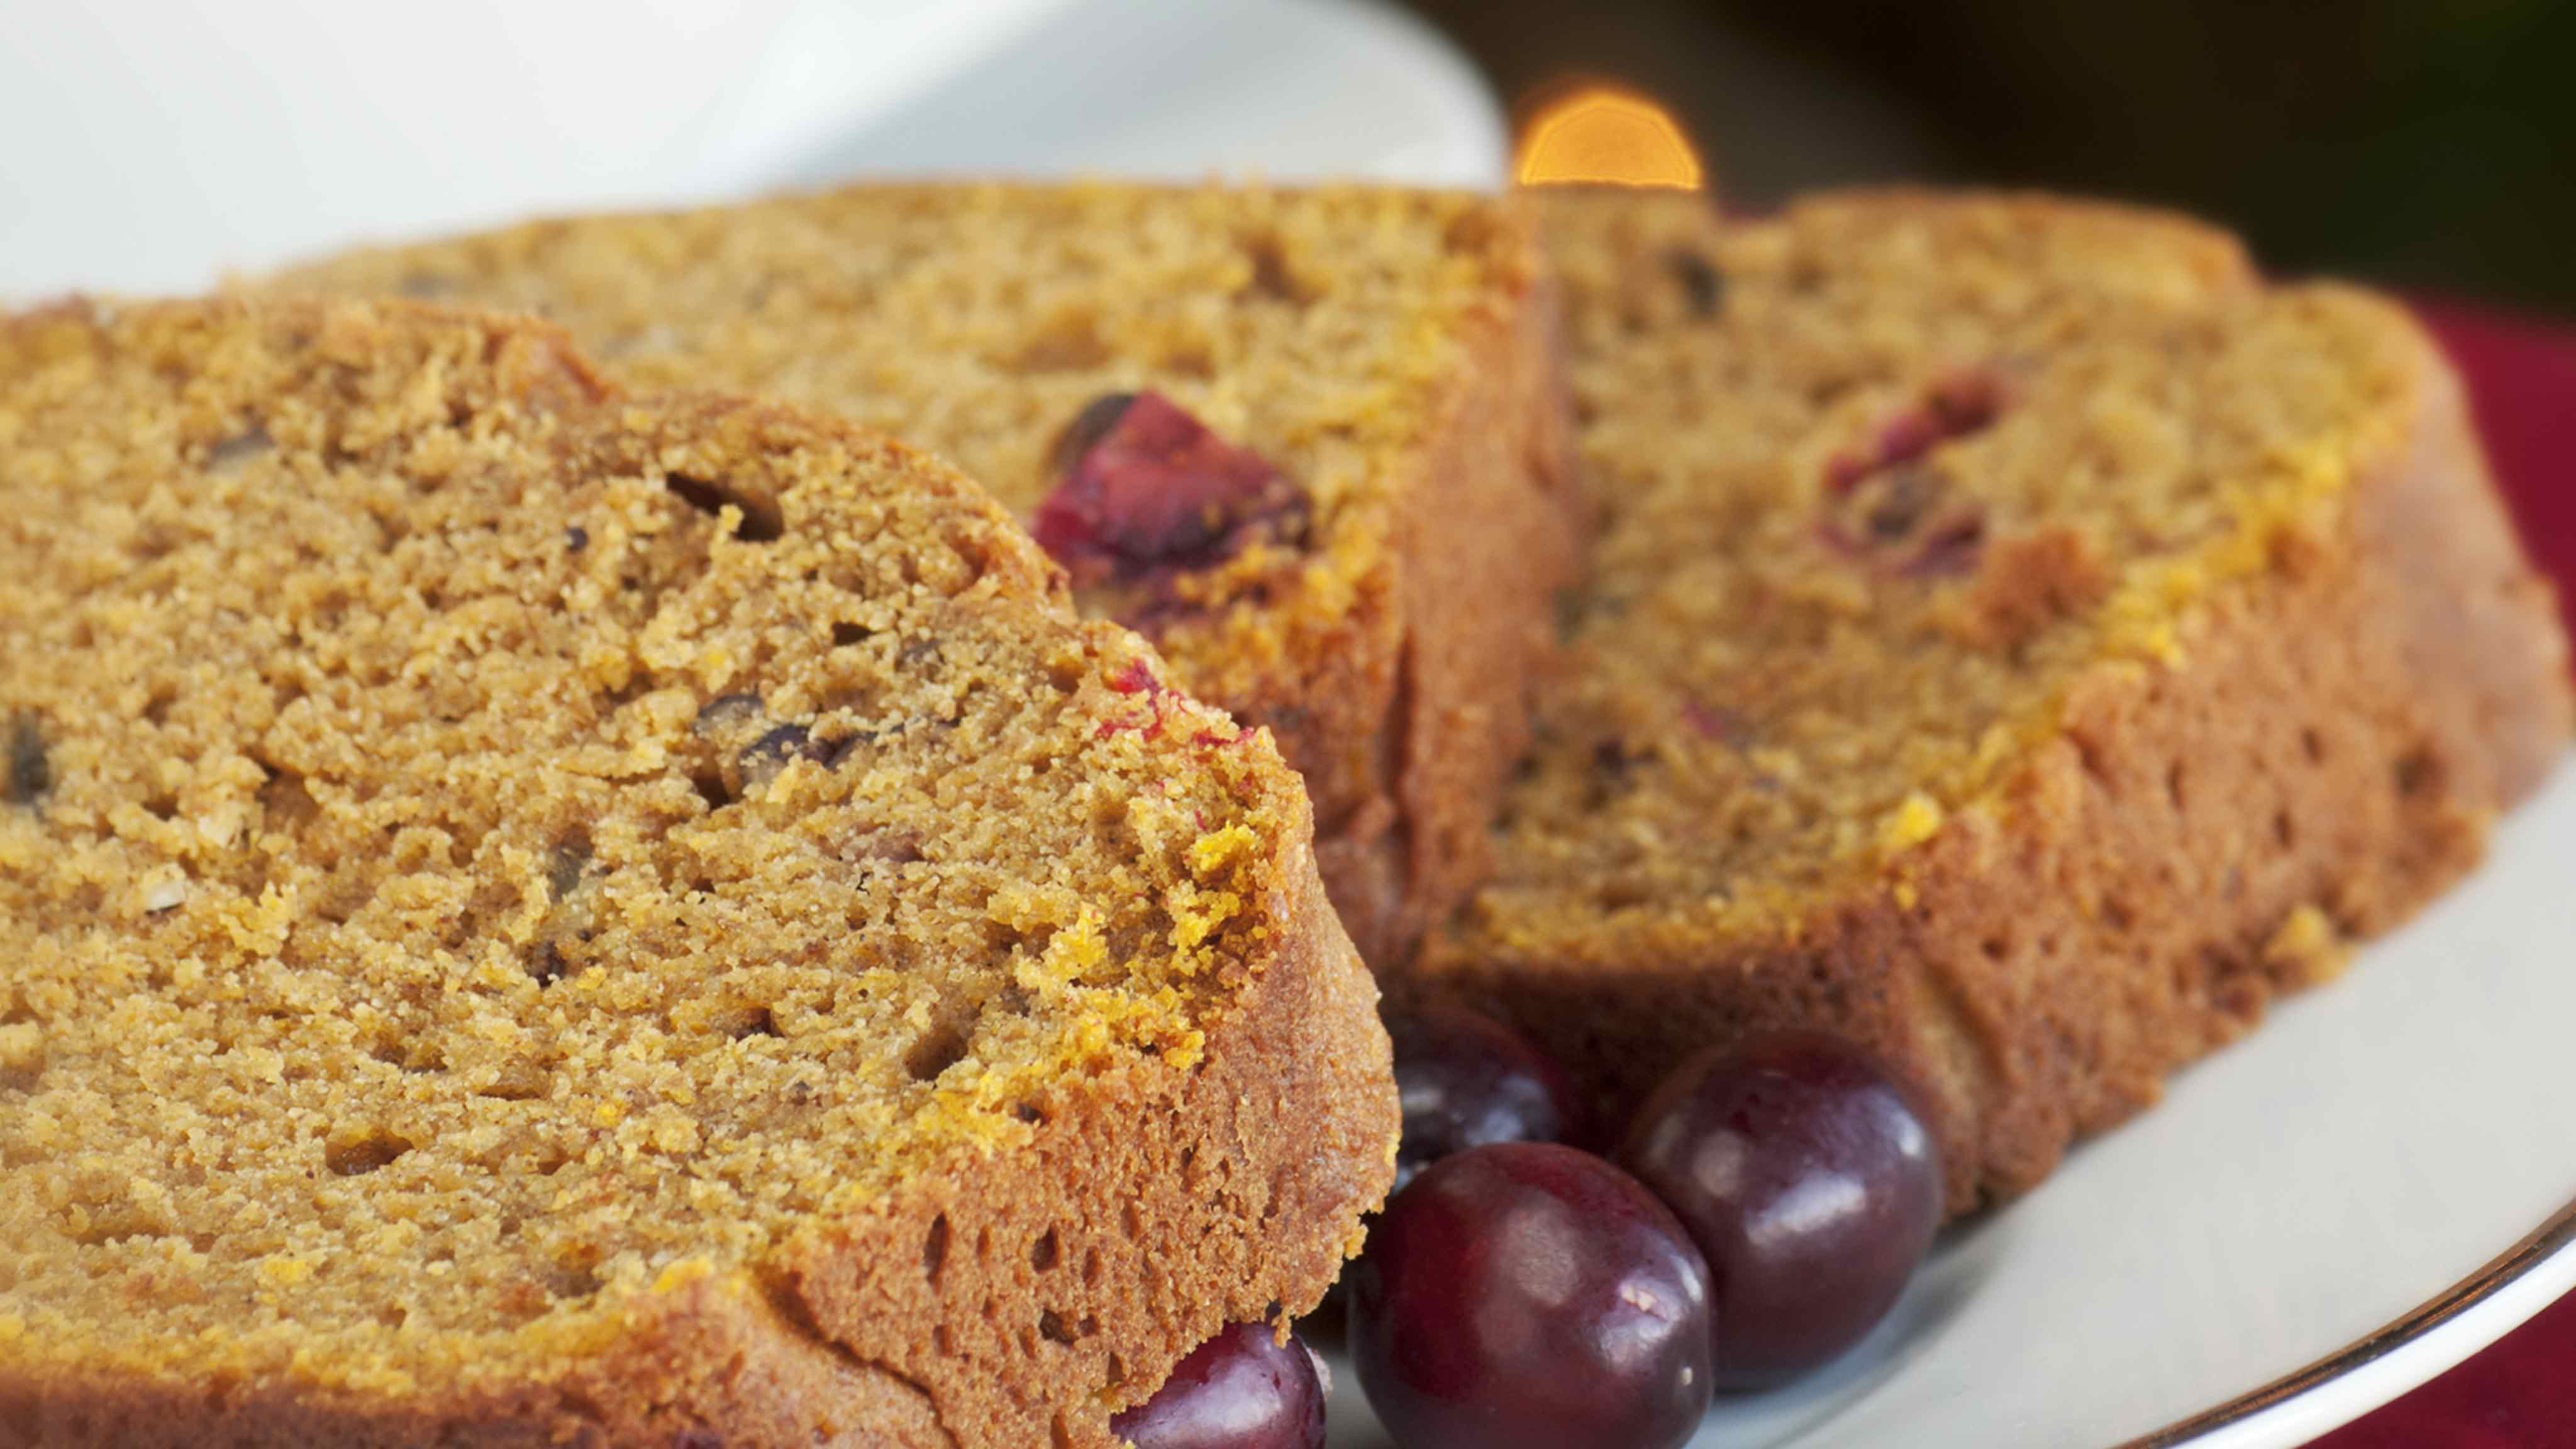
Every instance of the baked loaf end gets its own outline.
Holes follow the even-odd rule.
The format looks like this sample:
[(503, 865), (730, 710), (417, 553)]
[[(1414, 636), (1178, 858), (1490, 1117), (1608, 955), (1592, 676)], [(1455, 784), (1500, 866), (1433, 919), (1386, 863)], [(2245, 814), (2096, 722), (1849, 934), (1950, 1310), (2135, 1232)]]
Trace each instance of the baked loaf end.
[(1303, 793), (1266, 738), (1173, 691), (1148, 645), (1063, 610), (1061, 575), (971, 483), (894, 443), (762, 404), (617, 394), (548, 327), (385, 304), (59, 307), (0, 323), (0, 733), (0, 1444), (1088, 1445), (1221, 1323), (1299, 1313), (1319, 1298), (1389, 1179), (1395, 1109), (1370, 981), (1321, 898)]
[(1123, 620), (1154, 638), (1188, 689), (1272, 730), (1314, 797), (1325, 878), (1347, 926), (1371, 961), (1389, 961), (1482, 873), (1486, 830), (1502, 780), (1524, 743), (1529, 666), (1546, 649), (1551, 592), (1572, 581), (1575, 546), (1567, 438), (1541, 271), (1526, 217), (1488, 197), (1379, 188), (1086, 185), (866, 185), (687, 213), (578, 217), (336, 258), (276, 280), (282, 290), (428, 297), (538, 312), (559, 321), (614, 374), (637, 385), (729, 388), (831, 410), (949, 457), (1025, 518), (1063, 481), (1067, 433), (1102, 398), (1152, 390), (1279, 472), (1286, 486), (1215, 549), (1194, 544), (1185, 560), (1129, 555), (1075, 578), (1084, 612)]
[(1580, 451), (1605, 517), (1564, 673), (1542, 692), (1535, 763), (1505, 799), (1494, 879), (1424, 951), (1423, 981), (1495, 1001), (1573, 1065), (1615, 1115), (1698, 1046), (1768, 1024), (1819, 1025), (1870, 1041), (1924, 1086), (1958, 1210), (2028, 1188), (2070, 1142), (2153, 1101), (2166, 1071), (2248, 1029), (2273, 995), (2330, 974), (2346, 940), (2393, 924), (2475, 861), (2488, 822), (2564, 753), (2570, 730), (2566, 641), (2491, 489), (2452, 373), (2399, 308), (2347, 287), (2261, 285), (2231, 240), (2171, 217), (2032, 197), (1897, 193), (1821, 197), (1772, 220), (1721, 228), (1695, 198), (1579, 193), (1543, 197), (1568, 296)]

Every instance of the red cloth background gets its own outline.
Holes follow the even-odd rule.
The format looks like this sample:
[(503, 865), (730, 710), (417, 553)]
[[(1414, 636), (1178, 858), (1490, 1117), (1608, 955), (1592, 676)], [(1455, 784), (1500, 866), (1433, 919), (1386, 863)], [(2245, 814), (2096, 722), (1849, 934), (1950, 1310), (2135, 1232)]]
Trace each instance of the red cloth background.
[[(2454, 305), (2427, 303), (2420, 307), (2467, 377), (2490, 458), (2536, 557), (2560, 581), (2562, 609), (2576, 628), (2576, 446), (2576, 330), (2560, 330)], [(2316, 1449), (2576, 1449), (2576, 1295), (2570, 1295), (2470, 1360), (2404, 1397), (2317, 1442)]]

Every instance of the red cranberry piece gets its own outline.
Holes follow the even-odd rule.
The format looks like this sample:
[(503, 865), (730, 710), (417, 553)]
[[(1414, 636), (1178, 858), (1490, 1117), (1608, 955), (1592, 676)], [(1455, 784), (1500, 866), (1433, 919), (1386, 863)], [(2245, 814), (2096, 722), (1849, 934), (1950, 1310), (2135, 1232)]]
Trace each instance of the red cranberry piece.
[(1113, 1435), (1137, 1449), (1321, 1449), (1325, 1442), (1325, 1389), (1315, 1357), (1293, 1336), (1282, 1346), (1267, 1325), (1230, 1324), (1182, 1360), (1161, 1389), (1145, 1403), (1117, 1414), (1110, 1423)]
[(1690, 1437), (1711, 1399), (1710, 1314), (1705, 1267), (1680, 1223), (1638, 1183), (1603, 1160), (1557, 1143), (1500, 1143), (1473, 1148), (1432, 1164), (1390, 1202), (1350, 1275), (1348, 1347), (1369, 1400), (1403, 1449), (1671, 1449)]
[(1975, 573), (1984, 547), (1984, 526), (1981, 518), (1964, 517), (1945, 524), (1931, 531), (1913, 557), (1900, 566), (1899, 572), (1909, 577), (1958, 577)]
[(1877, 442), (1877, 455), (1880, 466), (1892, 466), (1916, 460), (1945, 438), (1945, 434), (1939, 414), (1929, 407), (1906, 410), (1884, 424)]
[(1502, 1022), (1463, 1007), (1438, 1002), (1389, 1019), (1402, 1114), (1396, 1185), (1399, 1190), (1429, 1163), (1471, 1147), (1500, 1142), (1564, 1140), (1576, 1122), (1577, 1104), (1570, 1081), (1560, 1067)]
[(1858, 1049), (1836, 1038), (1783, 1032), (1697, 1055), (1666, 1080), (1641, 1111), (1619, 1160), (1678, 1214), (1707, 1259), (1716, 1321), (1713, 1350), (1719, 1388), (1753, 1389), (1782, 1383), (1846, 1350), (1885, 1314), (1928, 1249), (1942, 1217), (1943, 1181), (1933, 1139), (1907, 1095)]
[(1031, 529), (1037, 541), (1072, 572), (1078, 585), (1141, 581), (1159, 573), (1204, 568), (1231, 556), (1260, 536), (1292, 542), (1303, 537), (1307, 502), (1302, 492), (1257, 455), (1226, 442), (1162, 394), (1149, 392), (1107, 395), (1084, 409), (1058, 441), (1059, 482), (1035, 512)]
[(1972, 369), (1954, 373), (1934, 383), (1926, 403), (1939, 420), (1939, 430), (1943, 437), (1961, 436), (1985, 428), (1999, 416), (2007, 400), (2003, 374), (1990, 369)]
[(1084, 406), (1054, 439), (1050, 451), (1050, 473), (1060, 479), (1088, 452), (1113, 430), (1139, 395), (1135, 393), (1115, 392), (1100, 395)]
[(1860, 454), (1842, 453), (1828, 460), (1825, 482), (1829, 495), (1845, 494), (1873, 474), (1916, 461), (1942, 443), (1973, 434), (1994, 423), (2008, 402), (2006, 379), (1993, 369), (1980, 369), (1951, 373), (1932, 384), (1920, 402), (1887, 419), (1869, 448)]
[(1943, 475), (1928, 466), (1909, 462), (1852, 474), (1836, 487), (1818, 536), (1831, 551), (1854, 561), (1914, 578), (1959, 576), (1975, 572), (1984, 546), (1983, 512), (1973, 501), (1952, 498)]

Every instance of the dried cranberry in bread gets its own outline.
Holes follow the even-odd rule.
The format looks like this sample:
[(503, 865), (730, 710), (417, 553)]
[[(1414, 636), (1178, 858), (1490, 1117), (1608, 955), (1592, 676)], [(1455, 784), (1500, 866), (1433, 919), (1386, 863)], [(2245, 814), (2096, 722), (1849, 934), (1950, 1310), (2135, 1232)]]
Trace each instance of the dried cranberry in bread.
[(1221, 1324), (1298, 1313), (1320, 1297), (1389, 1179), (1396, 1110), (1369, 977), (1323, 902), (1303, 794), (1267, 738), (1176, 692), (1149, 645), (1065, 609), (1060, 574), (994, 503), (948, 468), (842, 423), (696, 395), (626, 396), (596, 380), (552, 328), (385, 304), (69, 306), (0, 322), (0, 726), (0, 1445), (1088, 1445)]
[(2492, 490), (2450, 369), (2400, 308), (2340, 285), (2264, 285), (2229, 238), (2173, 217), (2047, 198), (1895, 192), (1818, 197), (1773, 219), (1722, 228), (1695, 197), (1571, 191), (1540, 198), (1565, 289), (1582, 462), (1606, 516), (1563, 673), (1542, 692), (1534, 763), (1506, 797), (1492, 880), (1424, 951), (1422, 975), (1501, 1006), (1621, 1114), (1693, 1048), (1767, 1025), (1821, 1026), (1873, 1045), (1927, 1087), (1955, 1211), (2027, 1188), (2072, 1139), (2153, 1102), (2167, 1071), (2248, 1029), (2271, 997), (2331, 973), (2343, 943), (2397, 922), (2476, 861), (2488, 822), (2564, 753), (2570, 732), (2566, 640)]
[(1273, 732), (1315, 799), (1323, 875), (1349, 930), (1372, 961), (1387, 959), (1477, 879), (1496, 792), (1522, 745), (1530, 666), (1545, 648), (1551, 592), (1571, 580), (1575, 545), (1560, 391), (1536, 252), (1523, 216), (1487, 197), (1380, 189), (1089, 185), (869, 185), (677, 214), (575, 217), (337, 258), (278, 280), (286, 289), (425, 296), (539, 312), (560, 322), (616, 376), (642, 385), (728, 388), (832, 410), (950, 457), (1023, 517), (1071, 570), (1084, 612), (1124, 620), (1155, 638), (1186, 688)]

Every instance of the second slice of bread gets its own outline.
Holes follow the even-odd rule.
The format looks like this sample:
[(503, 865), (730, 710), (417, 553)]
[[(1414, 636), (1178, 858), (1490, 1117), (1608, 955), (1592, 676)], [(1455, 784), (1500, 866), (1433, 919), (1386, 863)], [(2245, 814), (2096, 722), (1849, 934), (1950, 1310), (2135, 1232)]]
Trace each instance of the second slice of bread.
[(2571, 726), (2565, 638), (2491, 488), (2452, 372), (2400, 308), (2344, 286), (2265, 286), (2229, 238), (2174, 217), (2046, 198), (1897, 192), (1820, 197), (1773, 219), (1723, 227), (1697, 198), (1575, 191), (1543, 198), (1567, 297), (1582, 457), (1605, 520), (1562, 674), (1541, 690), (1535, 762), (1505, 798), (1493, 878), (1424, 950), (1421, 981), (1495, 1001), (1577, 1069), (1615, 1118), (1691, 1050), (1766, 1025), (1822, 1026), (1870, 1042), (1926, 1087), (1956, 1210), (2022, 1190), (2047, 1173), (2071, 1139), (2151, 1103), (2167, 1070), (2249, 1029), (2273, 996), (2333, 972), (2345, 942), (2398, 922), (2477, 859), (2489, 822), (2564, 754)]

